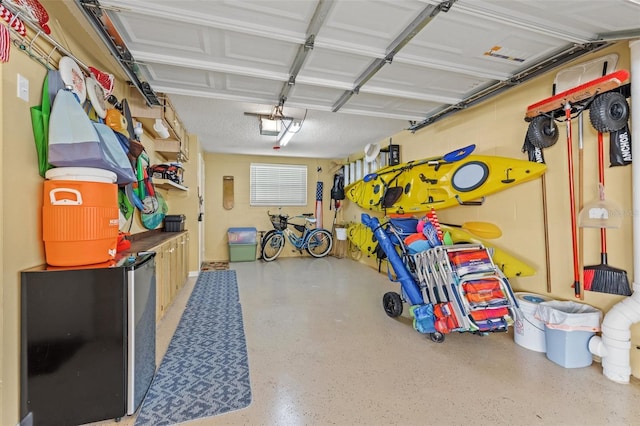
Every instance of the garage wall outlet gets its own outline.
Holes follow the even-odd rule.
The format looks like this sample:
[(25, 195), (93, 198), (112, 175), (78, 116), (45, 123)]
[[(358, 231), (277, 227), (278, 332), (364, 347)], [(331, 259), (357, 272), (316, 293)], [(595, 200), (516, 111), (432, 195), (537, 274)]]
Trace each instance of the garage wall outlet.
[(29, 101), (29, 80), (21, 75), (19, 73), (17, 76), (17, 94), (18, 98), (22, 99), (27, 102)]

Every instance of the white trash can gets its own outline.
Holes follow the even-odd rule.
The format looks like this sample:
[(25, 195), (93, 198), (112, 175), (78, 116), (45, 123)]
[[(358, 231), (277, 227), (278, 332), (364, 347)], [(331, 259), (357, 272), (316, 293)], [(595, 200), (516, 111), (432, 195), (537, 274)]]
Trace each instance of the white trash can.
[(543, 353), (546, 353), (545, 330), (545, 326), (543, 322), (535, 318), (535, 313), (539, 304), (553, 299), (547, 296), (533, 293), (520, 292), (516, 292), (515, 295), (522, 314), (522, 318), (518, 318), (514, 325), (514, 340), (516, 344), (530, 350)]
[(589, 340), (599, 330), (602, 319), (602, 312), (590, 305), (569, 301), (551, 301), (539, 303), (535, 317), (545, 323), (545, 332), (546, 354), (548, 359), (565, 368), (579, 368), (591, 365), (593, 359), (588, 347)]

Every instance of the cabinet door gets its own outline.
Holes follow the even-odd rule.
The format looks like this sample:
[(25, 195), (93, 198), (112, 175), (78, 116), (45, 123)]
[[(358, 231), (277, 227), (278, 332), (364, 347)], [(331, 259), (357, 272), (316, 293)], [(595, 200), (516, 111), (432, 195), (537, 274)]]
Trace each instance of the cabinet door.
[(166, 314), (173, 299), (171, 296), (171, 244), (172, 243), (168, 242), (163, 245), (163, 254), (164, 260), (162, 264), (162, 274), (164, 277), (162, 284), (162, 298), (164, 306), (164, 310), (162, 314)]
[(166, 285), (166, 271), (165, 273), (166, 255), (164, 245), (162, 245), (152, 248), (156, 253), (156, 323), (163, 317), (166, 309), (164, 293), (164, 289)]
[(156, 320), (158, 321), (165, 315), (171, 304), (184, 284), (188, 273), (188, 239), (187, 234), (182, 234), (152, 249), (156, 252), (156, 278), (157, 298)]
[(188, 278), (189, 272), (189, 246), (190, 238), (188, 233), (183, 235), (183, 245), (184, 249), (182, 255), (182, 273), (183, 281), (182, 286)]
[(169, 287), (171, 302), (177, 294), (179, 278), (178, 273), (178, 239), (173, 239), (169, 244), (170, 245), (169, 254), (169, 272), (170, 280)]
[(184, 261), (185, 241), (184, 234), (177, 238), (176, 264), (176, 292), (179, 292), (183, 285), (185, 280), (184, 273)]

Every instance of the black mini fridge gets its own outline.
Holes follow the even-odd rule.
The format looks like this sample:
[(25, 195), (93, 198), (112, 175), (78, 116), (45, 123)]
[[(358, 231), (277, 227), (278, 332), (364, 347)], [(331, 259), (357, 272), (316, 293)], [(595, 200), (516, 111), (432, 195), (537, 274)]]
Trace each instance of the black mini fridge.
[(155, 314), (156, 301), (155, 278), (155, 253), (151, 252), (143, 255), (127, 257), (108, 265), (91, 265), (86, 267), (60, 268), (42, 266), (21, 272), (21, 383), (20, 414), (22, 419), (30, 418), (34, 425), (76, 425), (110, 419), (118, 419), (137, 410), (155, 374)]

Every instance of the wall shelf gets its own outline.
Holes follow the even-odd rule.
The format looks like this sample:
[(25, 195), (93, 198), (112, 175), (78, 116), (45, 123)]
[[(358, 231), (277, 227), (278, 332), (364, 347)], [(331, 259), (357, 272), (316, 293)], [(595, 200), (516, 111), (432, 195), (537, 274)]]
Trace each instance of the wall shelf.
[(175, 189), (184, 191), (188, 191), (188, 187), (178, 184), (168, 179), (153, 178), (153, 182), (154, 186), (164, 189)]

